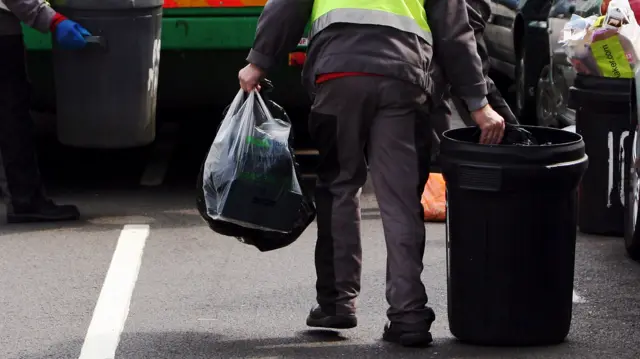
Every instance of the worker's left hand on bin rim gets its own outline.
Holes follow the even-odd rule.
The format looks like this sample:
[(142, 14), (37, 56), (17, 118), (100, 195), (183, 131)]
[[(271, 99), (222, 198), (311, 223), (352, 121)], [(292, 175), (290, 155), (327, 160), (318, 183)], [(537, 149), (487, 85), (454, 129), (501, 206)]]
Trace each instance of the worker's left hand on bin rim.
[(266, 76), (266, 72), (257, 66), (253, 64), (249, 64), (239, 71), (238, 76), (240, 86), (244, 91), (249, 92), (253, 91), (255, 89), (260, 90), (260, 81)]
[(69, 49), (79, 49), (84, 47), (87, 43), (85, 37), (92, 35), (87, 30), (77, 23), (68, 19), (59, 13), (54, 16), (51, 25), (51, 30), (54, 34), (56, 41), (62, 48)]

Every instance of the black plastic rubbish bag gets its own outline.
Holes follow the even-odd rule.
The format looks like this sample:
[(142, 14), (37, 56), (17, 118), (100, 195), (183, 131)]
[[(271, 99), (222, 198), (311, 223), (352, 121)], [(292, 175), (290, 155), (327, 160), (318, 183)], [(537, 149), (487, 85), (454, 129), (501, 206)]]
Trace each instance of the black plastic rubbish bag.
[[(529, 146), (533, 146), (540, 145), (539, 142), (533, 134), (529, 131), (519, 126), (510, 124), (505, 124), (505, 129), (503, 138), (500, 144), (503, 145)], [(479, 128), (475, 133), (472, 141), (478, 143), (480, 140), (481, 132)]]
[[(315, 206), (309, 192), (302, 187), (299, 170), (291, 146), (293, 138), (290, 118), (280, 106), (255, 91), (249, 94), (240, 91), (227, 109), (207, 157), (202, 165), (197, 184), (197, 206), (201, 216), (213, 231), (223, 235), (235, 237), (243, 243), (254, 246), (263, 252), (278, 249), (292, 244), (316, 217)], [(267, 82), (262, 91), (269, 91), (270, 87)]]

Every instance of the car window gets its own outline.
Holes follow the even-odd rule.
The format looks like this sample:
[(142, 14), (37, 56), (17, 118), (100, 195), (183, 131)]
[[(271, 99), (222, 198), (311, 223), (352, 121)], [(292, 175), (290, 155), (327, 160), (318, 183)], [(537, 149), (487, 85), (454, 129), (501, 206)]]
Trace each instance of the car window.
[(600, 15), (600, 7), (602, 3), (602, 0), (554, 0), (550, 13), (550, 17), (558, 17), (569, 18), (572, 13), (582, 17), (588, 17), (594, 15)]
[(571, 2), (573, 2), (575, 6), (576, 10), (576, 15), (583, 17), (588, 17), (594, 15), (600, 15), (600, 8), (603, 0), (575, 0)]

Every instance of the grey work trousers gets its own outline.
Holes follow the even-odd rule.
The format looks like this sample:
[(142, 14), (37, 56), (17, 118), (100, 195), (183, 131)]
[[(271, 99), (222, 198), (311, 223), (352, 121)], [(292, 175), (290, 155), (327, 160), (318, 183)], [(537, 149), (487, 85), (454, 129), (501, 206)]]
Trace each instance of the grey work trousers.
[(318, 85), (309, 120), (309, 130), (320, 154), (316, 195), (318, 234), (315, 255), (317, 278), (317, 300), (324, 313), (330, 315), (355, 313), (357, 297), (360, 291), (362, 255), (360, 225), (359, 191), (366, 181), (368, 164), (381, 214), (387, 249), (386, 296), (389, 306), (387, 314), (392, 322), (414, 323), (426, 320), (433, 321), (433, 312), (426, 306), (428, 299), (421, 278), (425, 245), (425, 229), (420, 199), (429, 174), (431, 131), (424, 105), (427, 95), (424, 90), (407, 82), (379, 76), (354, 76), (334, 79)]

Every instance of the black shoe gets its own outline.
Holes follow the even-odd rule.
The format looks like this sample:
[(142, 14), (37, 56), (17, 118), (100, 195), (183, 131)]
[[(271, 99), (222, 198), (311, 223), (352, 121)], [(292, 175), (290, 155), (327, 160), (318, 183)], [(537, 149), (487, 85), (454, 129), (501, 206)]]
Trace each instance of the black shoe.
[(7, 214), (7, 223), (25, 223), (42, 222), (69, 221), (78, 220), (80, 216), (78, 208), (72, 205), (56, 205), (53, 201), (46, 199), (42, 199), (27, 205), (12, 205)]
[(337, 329), (349, 329), (353, 328), (357, 326), (357, 318), (355, 314), (345, 315), (328, 315), (322, 312), (321, 308), (319, 306), (315, 306), (311, 311), (307, 319), (306, 324), (311, 327), (315, 327)]
[(413, 324), (397, 323), (392, 322), (386, 324), (384, 329), (383, 340), (390, 342), (399, 344), (408, 347), (424, 347), (430, 345), (433, 340), (430, 330), (430, 322), (425, 321)]

